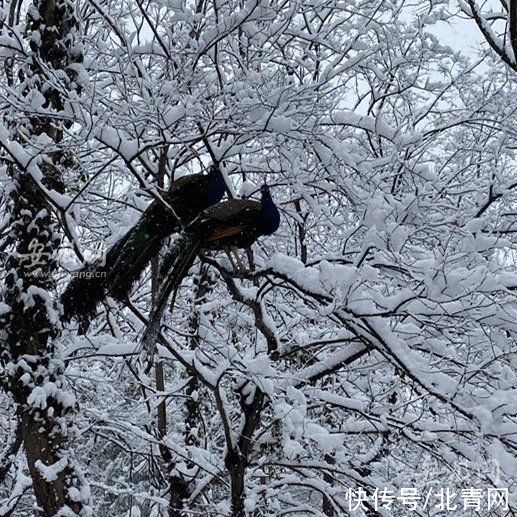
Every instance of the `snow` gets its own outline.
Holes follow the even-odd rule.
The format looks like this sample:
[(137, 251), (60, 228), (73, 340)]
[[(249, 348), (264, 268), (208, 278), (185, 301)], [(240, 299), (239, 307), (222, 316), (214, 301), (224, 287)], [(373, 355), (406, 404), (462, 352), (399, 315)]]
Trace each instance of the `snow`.
[(8, 498), (0, 501), (0, 515), (6, 515), (13, 514), (19, 499), (32, 485), (32, 479), (24, 474), (22, 465), (18, 464), (18, 468), (16, 473), (16, 477), (13, 484), (14, 485), (10, 490)]
[(21, 39), (12, 37), (11, 35), (3, 33), (5, 34), (0, 34), (0, 57), (14, 57), (18, 53), (22, 53), (23, 49), (20, 44)]
[(87, 71), (83, 65), (78, 63), (72, 63), (68, 65), (68, 69), (73, 71), (76, 75), (75, 79), (79, 84), (84, 85), (90, 85), (90, 80), (89, 75)]
[(357, 400), (349, 398), (326, 392), (322, 390), (317, 389), (311, 392), (311, 396), (315, 397), (323, 402), (328, 402), (343, 408), (347, 408), (354, 411), (365, 412), (367, 409), (367, 402), (365, 401)]
[(44, 388), (40, 387), (34, 387), (27, 399), (27, 402), (30, 406), (41, 409), (46, 409), (47, 405), (47, 393)]
[(66, 458), (62, 458), (55, 463), (51, 465), (47, 465), (43, 464), (40, 460), (37, 460), (35, 464), (43, 479), (49, 483), (56, 480), (60, 474), (64, 471), (68, 464), (68, 460)]
[(42, 109), (46, 101), (45, 97), (39, 92), (37, 91), (31, 91), (29, 95), (30, 99), (30, 106), (35, 110), (37, 110)]
[(76, 402), (75, 396), (71, 393), (64, 391), (59, 385), (54, 382), (47, 382), (42, 386), (37, 386), (33, 388), (27, 399), (27, 403), (31, 406), (42, 410), (48, 408), (48, 399), (53, 398), (59, 402), (64, 408), (71, 408), (75, 406)]
[(176, 106), (167, 109), (162, 115), (166, 126), (169, 127), (176, 123), (185, 116), (186, 112), (185, 107), (181, 106)]
[(21, 298), (26, 308), (27, 309), (32, 308), (41, 303), (43, 303), (47, 312), (47, 316), (50, 324), (55, 325), (59, 320), (59, 315), (54, 306), (53, 300), (48, 290), (39, 287), (35, 285), (30, 285), (25, 293), (22, 293)]
[(119, 153), (126, 161), (130, 162), (138, 154), (139, 146), (139, 141), (131, 139), (120, 130), (114, 128), (107, 125), (99, 125), (101, 126), (94, 130), (94, 136), (105, 145)]
[[(25, 333), (11, 337), (9, 325), (0, 329), (0, 338), (17, 347), (2, 347), (4, 377), (16, 380), (27, 395), (26, 409), (54, 426), (68, 462), (37, 466), (51, 484), (65, 467), (74, 475), (65, 487), (71, 501), (90, 502), (87, 478), (94, 488), (94, 508), (82, 512), (156, 516), (168, 508), (170, 491), (161, 474), (185, 476), (189, 481), (186, 513), (224, 515), (232, 513), (227, 451), (239, 447), (246, 456), (244, 505), (249, 513), (321, 515), (324, 493), (339, 514), (347, 509), (342, 486), (400, 490), (411, 482), (423, 485), (429, 459), (448, 472), (465, 465), (462, 482), (484, 489), (492, 485), (514, 488), (517, 468), (514, 452), (517, 404), (515, 224), (515, 150), (511, 140), (517, 120), (517, 103), (507, 65), (485, 42), (465, 2), (461, 16), (435, 1), (425, 13), (409, 4), (364, 2), (359, 10), (328, 10), (325, 4), (255, 2), (234, 6), (224, 2), (205, 2), (203, 13), (179, 0), (151, 2), (151, 10), (128, 9), (128, 3), (112, 2), (109, 14), (94, 0), (87, 39), (71, 30), (66, 38), (76, 63), (56, 68), (41, 55), (44, 76), (27, 68), (28, 37), (38, 44), (44, 32), (25, 33), (25, 15), (18, 26), (0, 29), (0, 59), (15, 75), (4, 74), (0, 89), (7, 110), (0, 131), (0, 197), (6, 208), (0, 222), (0, 262), (12, 280), (1, 287), (0, 316), (5, 322), (42, 308), (51, 334), (44, 355), (26, 354)], [(235, 268), (222, 252), (206, 251), (195, 262), (165, 317), (156, 351), (165, 373), (165, 387), (157, 387), (154, 369), (146, 370), (137, 341), (152, 307), (152, 267), (148, 267), (130, 294), (130, 305), (107, 298), (81, 337), (75, 320), (63, 326), (54, 308), (69, 279), (60, 268), (42, 285), (17, 270), (17, 231), (36, 233), (38, 206), (9, 216), (18, 190), (10, 171), (32, 180), (52, 218), (64, 216), (75, 242), (87, 260), (107, 234), (113, 246), (147, 207), (162, 172), (177, 178), (206, 168), (213, 160), (220, 161), (230, 193), (258, 198), (257, 185), (270, 183), (283, 217), (280, 230), (237, 252), (244, 267)], [(25, 455), (18, 453), (11, 466), (0, 514), (22, 512), (33, 504)], [(510, 45), (497, 32), (507, 14), (478, 2), (482, 25), (513, 61)], [(59, 164), (66, 184), (66, 195), (45, 188), (44, 175), (57, 143), (66, 161)], [(68, 120), (58, 143), (52, 131), (31, 135), (30, 121), (34, 115)], [(6, 433), (6, 451), (15, 436), (15, 410), (0, 397), (0, 428)], [(470, 25), (478, 37), (481, 52), (466, 54), (453, 29)], [(62, 112), (47, 105), (49, 86), (62, 93)], [(166, 407), (167, 423), (164, 437), (156, 428), (157, 407)], [(77, 256), (66, 236), (57, 255)], [(164, 447), (170, 451), (172, 468), (162, 472)], [(58, 514), (74, 515), (66, 506)]]
[(0, 302), (0, 316), (3, 316), (11, 311), (11, 307), (5, 303), (4, 302)]
[(243, 182), (239, 191), (239, 197), (247, 198), (259, 191), (259, 187), (258, 187), (253, 183), (249, 181), (244, 181), (246, 182)]
[(266, 129), (272, 131), (283, 133), (288, 133), (293, 126), (293, 122), (290, 118), (283, 116), (274, 116), (267, 119), (267, 124)]
[(362, 115), (346, 110), (342, 110), (334, 113), (322, 121), (325, 124), (332, 124), (350, 126), (366, 130), (379, 135), (391, 141), (396, 145), (400, 147), (404, 147), (420, 143), (423, 135), (417, 132), (406, 134), (402, 127), (392, 128), (382, 117), (378, 116), (377, 117)]
[(111, 357), (120, 357), (134, 355), (139, 352), (139, 347), (138, 342), (131, 342), (103, 336), (101, 337), (92, 337), (75, 339), (73, 342), (69, 343), (65, 351), (65, 357), (70, 357), (74, 355), (78, 352), (81, 352), (80, 357), (86, 356)]

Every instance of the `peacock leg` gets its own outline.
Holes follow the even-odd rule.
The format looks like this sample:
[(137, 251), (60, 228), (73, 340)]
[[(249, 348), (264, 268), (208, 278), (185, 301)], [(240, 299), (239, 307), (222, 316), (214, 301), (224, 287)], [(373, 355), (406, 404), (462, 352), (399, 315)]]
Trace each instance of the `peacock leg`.
[(228, 248), (225, 248), (225, 252), (231, 264), (233, 270), (236, 271), (238, 270), (233, 258), (231, 252)]
[(245, 268), (241, 260), (236, 247), (232, 246), (230, 249), (233, 253), (236, 260), (238, 266), (237, 269), (238, 272), (243, 273), (245, 270)]

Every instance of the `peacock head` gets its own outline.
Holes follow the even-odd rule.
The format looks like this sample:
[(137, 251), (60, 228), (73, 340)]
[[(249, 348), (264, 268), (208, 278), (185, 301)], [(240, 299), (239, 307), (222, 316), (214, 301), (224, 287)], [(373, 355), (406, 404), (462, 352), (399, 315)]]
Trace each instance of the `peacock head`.
[(264, 221), (264, 234), (271, 234), (275, 232), (278, 228), (280, 223), (280, 213), (271, 196), (270, 190), (268, 185), (265, 182), (261, 187), (261, 200), (262, 210), (265, 216)]

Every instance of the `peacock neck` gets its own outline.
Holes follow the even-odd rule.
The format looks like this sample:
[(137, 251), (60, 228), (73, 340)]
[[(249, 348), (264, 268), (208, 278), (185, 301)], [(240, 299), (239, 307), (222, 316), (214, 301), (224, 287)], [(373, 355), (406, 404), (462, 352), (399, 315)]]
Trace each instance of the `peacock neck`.
[(221, 200), (224, 195), (225, 187), (225, 183), (223, 178), (220, 172), (216, 170), (212, 170), (208, 175), (208, 185), (207, 194), (208, 200), (210, 204), (214, 204)]
[(278, 209), (275, 204), (269, 193), (264, 193), (262, 199), (262, 211), (265, 217), (264, 218), (265, 233), (268, 234), (274, 233), (278, 228), (280, 220), (280, 215)]

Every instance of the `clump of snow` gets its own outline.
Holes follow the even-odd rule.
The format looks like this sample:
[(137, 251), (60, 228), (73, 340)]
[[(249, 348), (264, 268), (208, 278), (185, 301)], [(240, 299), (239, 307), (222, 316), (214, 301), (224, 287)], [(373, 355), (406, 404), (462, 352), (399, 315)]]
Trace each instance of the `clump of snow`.
[(239, 196), (244, 198), (248, 198), (259, 190), (257, 186), (253, 183), (250, 181), (244, 181), (241, 186), (240, 190), (239, 191)]
[(5, 303), (4, 302), (0, 302), (0, 316), (2, 316), (9, 313), (11, 311), (11, 307)]
[(75, 396), (59, 387), (55, 382), (48, 382), (41, 386), (34, 387), (27, 400), (28, 404), (33, 407), (41, 409), (46, 409), (48, 405), (47, 401), (50, 397), (54, 399), (64, 407), (73, 407), (76, 402)]
[(174, 124), (186, 115), (186, 110), (184, 106), (179, 105), (179, 106), (170, 107), (164, 112), (162, 116), (166, 126), (170, 126)]
[(67, 467), (68, 463), (67, 458), (62, 458), (53, 464), (48, 466), (44, 464), (39, 460), (36, 461), (35, 465), (44, 480), (50, 483), (56, 480), (61, 472)]
[(277, 116), (275, 117), (271, 117), (267, 122), (267, 129), (270, 130), (281, 133), (286, 133), (290, 131), (292, 127), (292, 119), (284, 116)]
[(45, 409), (47, 406), (47, 394), (44, 388), (38, 386), (34, 388), (28, 397), (27, 400), (28, 405), (34, 407), (41, 409)]

